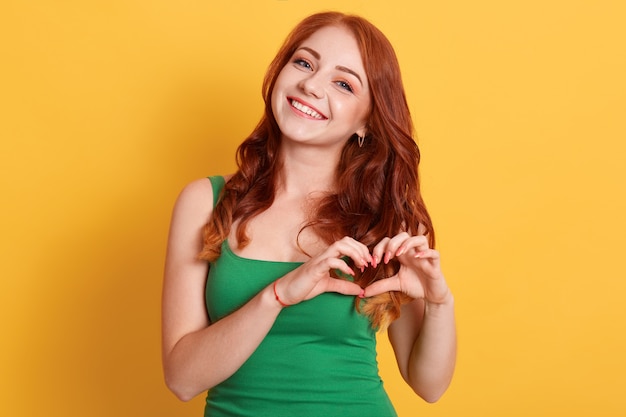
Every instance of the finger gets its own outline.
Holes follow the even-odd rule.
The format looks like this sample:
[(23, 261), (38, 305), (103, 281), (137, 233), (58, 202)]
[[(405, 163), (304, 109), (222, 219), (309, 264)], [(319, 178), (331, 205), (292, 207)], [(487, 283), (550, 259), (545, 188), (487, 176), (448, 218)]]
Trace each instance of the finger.
[(346, 295), (358, 295), (362, 293), (363, 289), (358, 285), (352, 282), (346, 280), (333, 278), (329, 280), (326, 289), (327, 292), (334, 292)]
[(373, 265), (375, 267), (377, 267), (379, 263), (383, 262), (388, 242), (390, 241), (390, 237), (385, 237), (374, 247), (372, 251)]
[(395, 256), (401, 256), (407, 253), (411, 253), (411, 250), (413, 250), (412, 254), (414, 255), (420, 252), (425, 251), (429, 249), (429, 245), (428, 241), (426, 237), (422, 235), (412, 236), (402, 241), (398, 248), (395, 252)]
[(384, 279), (379, 280), (373, 283), (364, 289), (364, 297), (370, 297), (391, 291), (401, 291), (399, 279), (397, 275), (392, 277)]
[(409, 234), (405, 232), (401, 232), (391, 238), (387, 245), (384, 256), (383, 261), (386, 265), (394, 257), (395, 257), (398, 250), (406, 240), (410, 238)]
[(327, 249), (327, 255), (334, 257), (348, 256), (353, 260), (358, 267), (362, 269), (373, 263), (372, 257), (367, 246), (349, 237), (345, 237), (336, 242)]
[(440, 258), (440, 254), (437, 250), (431, 249), (424, 249), (426, 250), (422, 250), (415, 252), (417, 253), (413, 256), (416, 258), (422, 259), (439, 260)]
[(354, 270), (348, 266), (346, 262), (342, 259), (336, 258), (327, 258), (325, 263), (323, 267), (324, 273), (328, 273), (328, 271), (335, 269), (353, 277), (355, 276)]

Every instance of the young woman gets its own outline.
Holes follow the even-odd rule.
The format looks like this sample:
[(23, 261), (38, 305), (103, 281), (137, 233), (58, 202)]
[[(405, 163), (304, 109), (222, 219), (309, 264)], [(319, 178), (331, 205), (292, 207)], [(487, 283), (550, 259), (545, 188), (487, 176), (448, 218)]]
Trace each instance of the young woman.
[(307, 17), (290, 34), (270, 66), (264, 82), (265, 114), (257, 127), (238, 149), (238, 171), (230, 176), (196, 180), (181, 192), (174, 209), (167, 252), (163, 296), (163, 363), (167, 386), (183, 401), (208, 390), (205, 416), (368, 416), (383, 417), (396, 415), (377, 372), (375, 332), (386, 328), (402, 375), (417, 394), (429, 402), (436, 401), (449, 386), (455, 364), (456, 342), (453, 299), (440, 268), (432, 224), (420, 194), (418, 174), (419, 151), (413, 139), (413, 130), (395, 53), (385, 36), (365, 19), (332, 12)]

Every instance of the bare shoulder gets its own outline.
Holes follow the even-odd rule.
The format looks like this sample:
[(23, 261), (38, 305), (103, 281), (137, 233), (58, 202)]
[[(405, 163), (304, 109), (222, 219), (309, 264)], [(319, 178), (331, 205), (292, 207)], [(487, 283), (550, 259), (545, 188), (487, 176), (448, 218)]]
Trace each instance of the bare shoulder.
[(212, 214), (213, 206), (213, 192), (211, 183), (209, 179), (203, 178), (194, 181), (188, 184), (182, 189), (177, 198), (173, 208), (170, 229), (170, 240), (181, 232), (185, 231), (185, 234), (195, 231), (204, 226)]
[[(208, 178), (201, 178), (193, 181), (186, 185), (181, 192), (179, 198), (188, 199), (201, 199), (205, 198), (211, 201), (213, 197), (213, 188), (211, 182)], [(233, 175), (231, 174), (229, 175), (224, 175), (223, 177), (226, 183)]]
[(194, 210), (201, 210), (202, 208), (206, 208), (211, 211), (213, 203), (213, 188), (211, 182), (208, 178), (201, 178), (193, 181), (184, 186), (177, 198), (175, 206), (175, 210), (185, 210), (189, 209)]
[[(177, 198), (174, 208), (174, 217), (192, 218), (205, 223), (212, 213), (213, 207), (213, 195), (214, 191), (211, 181), (207, 178), (200, 178), (189, 183), (182, 189)], [(232, 175), (223, 176), (226, 182)]]
[(182, 204), (192, 204), (194, 205), (206, 202), (212, 202), (213, 196), (213, 190), (211, 182), (208, 178), (201, 178), (191, 182), (184, 187), (177, 198), (177, 205)]

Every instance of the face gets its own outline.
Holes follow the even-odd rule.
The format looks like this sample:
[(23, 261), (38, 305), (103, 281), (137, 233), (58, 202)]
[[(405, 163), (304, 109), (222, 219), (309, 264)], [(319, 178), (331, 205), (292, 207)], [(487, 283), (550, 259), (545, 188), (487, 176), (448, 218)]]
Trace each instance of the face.
[(283, 141), (289, 141), (316, 146), (330, 146), (341, 147), (354, 133), (364, 137), (366, 130), (366, 123), (370, 107), (370, 92), (360, 52), (355, 37), (344, 27), (328, 26), (317, 31), (300, 45), (278, 76), (271, 97), (272, 110), (281, 130)]

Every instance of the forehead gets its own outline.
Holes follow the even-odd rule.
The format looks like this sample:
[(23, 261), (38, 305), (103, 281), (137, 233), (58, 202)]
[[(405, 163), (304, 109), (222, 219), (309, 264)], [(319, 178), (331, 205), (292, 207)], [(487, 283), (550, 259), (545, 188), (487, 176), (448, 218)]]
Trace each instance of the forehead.
[(344, 66), (365, 75), (363, 60), (357, 41), (353, 33), (348, 29), (342, 26), (327, 26), (318, 30), (300, 44), (299, 48), (306, 47), (312, 49), (318, 53), (321, 61), (328, 61), (333, 65), (339, 65)]

